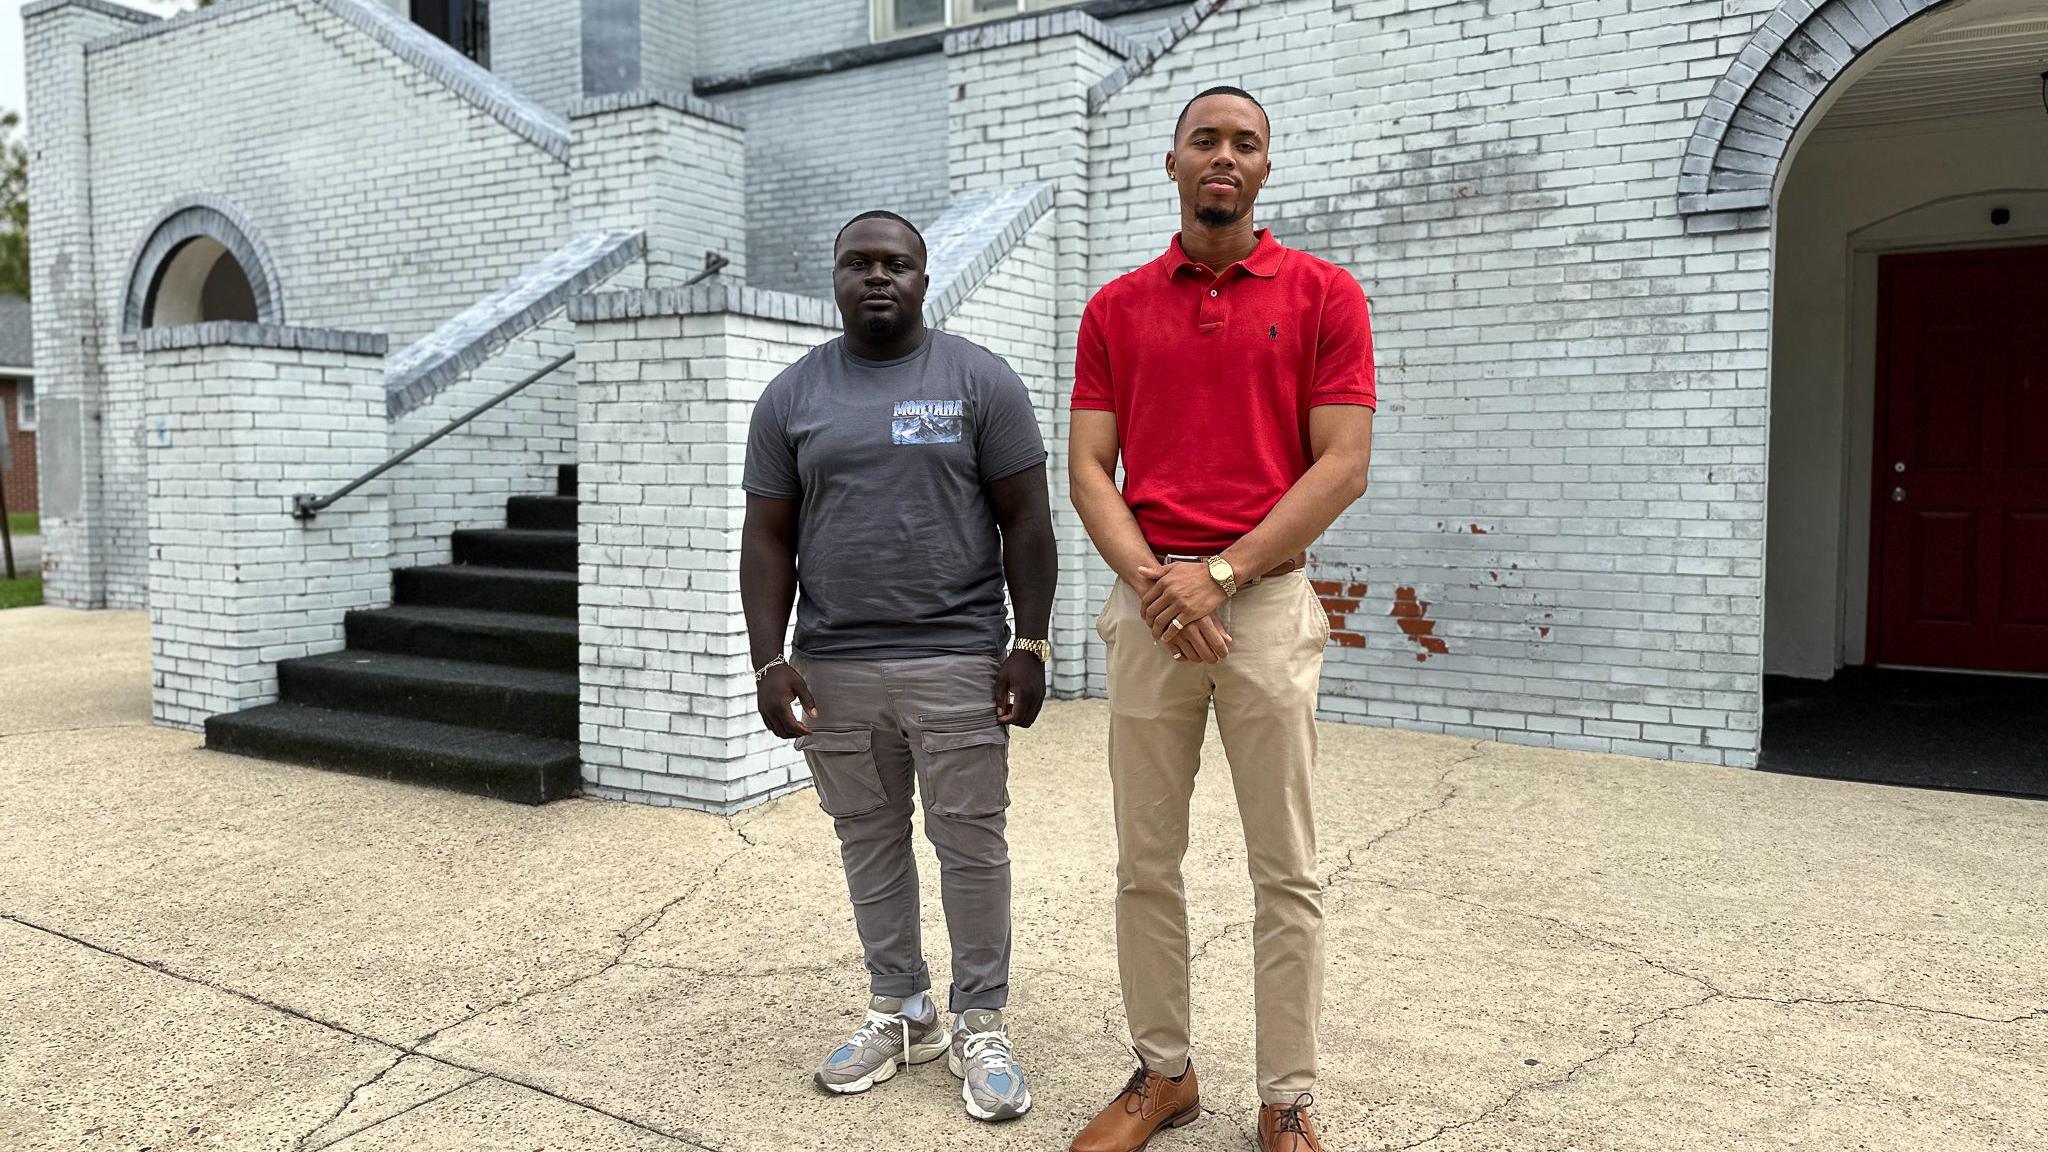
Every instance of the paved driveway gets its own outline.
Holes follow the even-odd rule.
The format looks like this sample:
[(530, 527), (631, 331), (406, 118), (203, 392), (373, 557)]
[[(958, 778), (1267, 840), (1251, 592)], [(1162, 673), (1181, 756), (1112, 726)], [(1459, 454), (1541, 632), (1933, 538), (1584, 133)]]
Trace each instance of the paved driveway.
[[(806, 792), (733, 819), (578, 799), (534, 809), (204, 752), (194, 734), (149, 727), (146, 618), (35, 607), (0, 615), (0, 1148), (21, 1149), (736, 1149), (1058, 1149), (1128, 1070), (1109, 919), (1112, 859), (1100, 702), (1060, 704), (1017, 742), (1013, 774), (1017, 965), (1012, 1016), (1038, 1107), (1000, 1129), (973, 1126), (937, 1063), (852, 1100), (820, 1098), (807, 1084), (811, 1064), (857, 1020), (865, 989), (828, 823)], [(1331, 941), (1321, 1101), (1330, 1147), (1465, 1150), (2031, 1149), (2048, 1146), (2048, 804), (1496, 746), (1362, 728), (1328, 727), (1319, 798)], [(1244, 1149), (1251, 1113), (1250, 890), (1221, 761), (1201, 783), (1187, 881), (1196, 937), (1198, 1063), (1212, 1116), (1155, 1142), (1157, 1152)], [(945, 934), (929, 899), (927, 947), (942, 987)]]

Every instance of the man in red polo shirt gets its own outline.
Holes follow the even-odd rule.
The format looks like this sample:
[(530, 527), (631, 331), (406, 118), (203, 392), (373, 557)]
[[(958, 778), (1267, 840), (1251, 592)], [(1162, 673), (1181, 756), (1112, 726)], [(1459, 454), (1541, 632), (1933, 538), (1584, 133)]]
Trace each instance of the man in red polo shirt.
[[(1189, 944), (1180, 864), (1188, 845), (1188, 809), (1212, 700), (1235, 786), (1255, 888), (1256, 1063), (1262, 1152), (1322, 1152), (1310, 1115), (1324, 963), (1323, 921), (1310, 797), (1318, 687), (1329, 622), (1303, 571), (1306, 548), (1365, 491), (1376, 397), (1367, 301), (1351, 274), (1253, 228), (1252, 206), (1269, 175), (1269, 118), (1243, 89), (1210, 88), (1184, 108), (1164, 170), (1179, 188), (1182, 227), (1161, 257), (1105, 286), (1089, 303), (1080, 327), (1071, 431), (1071, 496), (1097, 548), (1120, 578), (1097, 624), (1108, 649), (1109, 754), (1119, 846), (1117, 932), (1123, 1002), (1141, 1065), (1119, 1095), (1072, 1141), (1073, 1152), (1133, 1152), (1164, 1127), (1192, 1123), (1201, 1109), (1190, 1053)], [(1114, 479), (1120, 452), (1126, 477), (1120, 492)]]

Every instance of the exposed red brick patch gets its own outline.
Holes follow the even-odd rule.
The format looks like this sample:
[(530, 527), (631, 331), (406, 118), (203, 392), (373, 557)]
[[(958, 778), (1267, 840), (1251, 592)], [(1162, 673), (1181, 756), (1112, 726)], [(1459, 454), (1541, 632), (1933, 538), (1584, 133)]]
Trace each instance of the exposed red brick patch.
[(1315, 580), (1311, 581), (1314, 591), (1320, 596), (1338, 596), (1343, 594), (1343, 586), (1340, 582), (1328, 580)]
[(1352, 648), (1364, 648), (1366, 644), (1365, 638), (1361, 635), (1347, 632), (1333, 632), (1332, 639), (1338, 646)]
[(1488, 534), (1487, 531), (1475, 523), (1471, 523), (1469, 527), (1471, 534), (1479, 535)]
[(1421, 650), (1415, 655), (1418, 662), (1426, 661), (1430, 655), (1447, 653), (1448, 647), (1444, 639), (1434, 636), (1436, 622), (1427, 618), (1430, 602), (1419, 600), (1413, 587), (1398, 587), (1390, 615), (1395, 618), (1402, 631)]
[(1539, 632), (1540, 636), (1547, 638), (1551, 630), (1549, 626), (1539, 626)]

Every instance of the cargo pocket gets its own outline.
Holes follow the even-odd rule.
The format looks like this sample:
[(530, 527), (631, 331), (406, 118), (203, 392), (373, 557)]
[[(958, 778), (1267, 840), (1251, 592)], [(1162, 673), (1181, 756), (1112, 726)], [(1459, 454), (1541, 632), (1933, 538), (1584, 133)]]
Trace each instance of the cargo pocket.
[(888, 802), (872, 752), (872, 731), (866, 728), (850, 729), (815, 730), (812, 734), (798, 739), (795, 747), (803, 753), (809, 765), (821, 808), (833, 817), (851, 817), (873, 812)]
[(927, 728), (920, 737), (925, 762), (923, 778), (928, 813), (939, 816), (962, 817), (984, 817), (1004, 812), (1010, 803), (1007, 791), (1007, 761), (1008, 729), (996, 723), (988, 712), (980, 713), (981, 727), (963, 729)]

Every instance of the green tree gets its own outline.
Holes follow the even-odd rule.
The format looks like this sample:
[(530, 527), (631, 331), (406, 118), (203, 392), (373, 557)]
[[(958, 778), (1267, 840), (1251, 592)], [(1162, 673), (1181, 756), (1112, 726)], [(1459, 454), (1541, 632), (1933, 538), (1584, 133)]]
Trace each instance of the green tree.
[(19, 115), (12, 111), (0, 112), (0, 293), (28, 296), (29, 290), (28, 237), (28, 153), (17, 134), (20, 122)]

